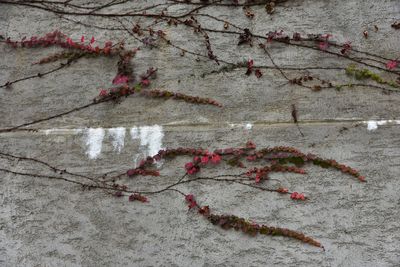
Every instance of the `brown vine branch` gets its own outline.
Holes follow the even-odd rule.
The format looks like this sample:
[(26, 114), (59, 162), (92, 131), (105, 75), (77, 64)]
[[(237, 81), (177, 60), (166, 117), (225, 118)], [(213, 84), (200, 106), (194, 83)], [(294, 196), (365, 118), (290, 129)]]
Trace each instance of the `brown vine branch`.
[(61, 63), (59, 67), (55, 68), (45, 72), (41, 72), (37, 74), (21, 78), (11, 81), (9, 81), (0, 86), (0, 88), (12, 86), (10, 85), (23, 81), (35, 78), (41, 78), (45, 76), (58, 71), (71, 65), (71, 63), (72, 63), (82, 57), (83, 56), (79, 56), (72, 59), (70, 59), (65, 63)]

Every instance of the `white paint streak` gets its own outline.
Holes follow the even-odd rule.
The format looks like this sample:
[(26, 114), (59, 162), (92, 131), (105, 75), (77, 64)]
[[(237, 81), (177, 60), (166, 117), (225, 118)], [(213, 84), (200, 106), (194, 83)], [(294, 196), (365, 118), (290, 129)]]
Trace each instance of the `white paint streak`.
[(233, 123), (229, 123), (229, 126), (232, 128), (242, 128), (242, 127), (247, 130), (251, 130), (253, 128), (253, 124), (251, 123), (239, 123), (237, 124)]
[(117, 151), (119, 154), (124, 146), (126, 130), (124, 127), (118, 127), (116, 128), (110, 128), (108, 131), (110, 135), (112, 144), (114, 148), (114, 151)]
[(158, 152), (162, 147), (162, 140), (164, 136), (163, 130), (162, 126), (156, 125), (152, 126), (144, 126), (140, 127), (140, 145), (146, 147), (147, 147), (147, 151), (146, 156), (153, 156), (158, 153)]
[(367, 128), (369, 131), (372, 131), (377, 129), (378, 127), (377, 122), (375, 121), (368, 121)]
[(79, 128), (75, 129), (67, 129), (57, 128), (53, 128), (51, 129), (41, 130), (43, 131), (45, 135), (54, 134), (71, 134), (69, 133), (76, 134), (81, 133), (83, 130)]
[(102, 148), (102, 143), (104, 138), (105, 132), (105, 130), (101, 128), (90, 128), (85, 131), (85, 145), (87, 146), (87, 150), (86, 153), (90, 159), (95, 159), (100, 155)]
[(130, 135), (132, 140), (140, 139), (140, 152), (134, 155), (133, 159), (135, 166), (139, 157), (144, 158), (148, 156), (153, 156), (158, 153), (159, 150), (162, 149), (162, 140), (164, 136), (163, 127), (158, 125), (150, 126), (132, 127), (130, 130)]
[(83, 132), (83, 129), (78, 129), (80, 128), (76, 129), (73, 129), (74, 134), (78, 134)]
[(251, 130), (253, 126), (253, 124), (249, 123), (248, 122), (245, 126), (246, 131), (247, 130)]
[(138, 139), (139, 137), (139, 132), (137, 127), (133, 127), (130, 129), (130, 133), (132, 140)]
[(133, 160), (134, 164), (133, 162), (133, 166), (137, 167), (137, 163), (139, 158), (139, 154), (135, 154), (137, 155), (134, 155)]
[(367, 128), (369, 131), (373, 131), (379, 128), (377, 127), (380, 126), (388, 124), (400, 124), (400, 120), (371, 120), (367, 121), (364, 121), (362, 122), (367, 124)]

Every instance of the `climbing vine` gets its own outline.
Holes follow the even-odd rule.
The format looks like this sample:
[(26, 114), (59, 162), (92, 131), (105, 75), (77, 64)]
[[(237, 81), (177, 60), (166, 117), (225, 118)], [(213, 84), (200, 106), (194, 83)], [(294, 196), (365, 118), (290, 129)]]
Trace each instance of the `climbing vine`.
[[(108, 88), (98, 88), (98, 94), (87, 100), (86, 104), (42, 118), (1, 129), (0, 133), (21, 130), (35, 130), (31, 126), (76, 112), (95, 105), (109, 102), (118, 103), (131, 96), (177, 100), (193, 104), (212, 105), (216, 112), (225, 105), (223, 100), (181, 93), (179, 89), (152, 88), (154, 79), (161, 74), (157, 66), (147, 66), (147, 62), (136, 60), (135, 56), (143, 50), (156, 51), (168, 47), (183, 57), (190, 57), (193, 61), (212, 63), (214, 67), (207, 72), (193, 74), (204, 79), (212, 75), (240, 70), (239, 75), (261, 81), (267, 72), (274, 71), (285, 81), (285, 85), (310, 89), (310, 93), (318, 93), (323, 90), (363, 87), (377, 89), (386, 93), (399, 91), (400, 83), (399, 56), (386, 57), (369, 51), (363, 51), (352, 44), (352, 39), (341, 42), (335, 41), (335, 33), (286, 32), (280, 29), (267, 29), (257, 32), (228, 20), (225, 16), (217, 17), (206, 11), (212, 9), (221, 9), (233, 11), (242, 10), (244, 18), (251, 21), (262, 12), (263, 16), (275, 16), (277, 12), (284, 12), (284, 4), (289, 1), (277, 0), (260, 1), (256, 0), (210, 0), (188, 1), (172, 0), (140, 7), (133, 5), (126, 10), (117, 10), (122, 5), (129, 5), (129, 0), (112, 1), (105, 4), (77, 4), (73, 1), (40, 1), (34, 0), (14, 1), (0, 0), (0, 7), (10, 6), (38, 9), (57, 16), (69, 23), (87, 28), (117, 32), (121, 39), (99, 41), (96, 36), (85, 36), (75, 39), (58, 29), (48, 29), (48, 33), (42, 36), (15, 38), (0, 34), (1, 42), (10, 49), (47, 49), (54, 46), (61, 51), (50, 53), (45, 57), (32, 60), (32, 64), (45, 66), (51, 63), (62, 62), (56, 68), (10, 81), (2, 81), (0, 87), (11, 90), (14, 84), (30, 79), (43, 78), (84, 58), (96, 58), (119, 59), (113, 73), (113, 78)], [(269, 147), (258, 149), (250, 140), (244, 147), (217, 149), (212, 152), (199, 148), (180, 148), (163, 150), (142, 160), (139, 165), (113, 176), (92, 177), (57, 168), (41, 160), (0, 152), (2, 158), (19, 160), (47, 166), (55, 174), (22, 173), (1, 166), (0, 171), (23, 176), (60, 180), (78, 185), (87, 190), (99, 189), (114, 197), (126, 197), (129, 202), (151, 202), (151, 195), (172, 191), (177, 193), (188, 205), (189, 210), (202, 216), (208, 221), (225, 229), (235, 229), (250, 235), (279, 235), (298, 240), (323, 249), (321, 242), (302, 233), (289, 229), (258, 224), (231, 214), (221, 215), (214, 213), (209, 206), (200, 204), (201, 196), (191, 192), (184, 192), (178, 189), (179, 185), (202, 181), (210, 181), (218, 183), (237, 184), (258, 190), (286, 195), (295, 201), (306, 201), (310, 198), (306, 193), (293, 191), (285, 187), (268, 187), (271, 174), (279, 173), (307, 174), (306, 165), (311, 164), (324, 168), (331, 168), (365, 183), (365, 177), (359, 171), (333, 160), (302, 152), (292, 147)], [(186, 165), (178, 167), (183, 173), (179, 180), (155, 191), (138, 191), (136, 176), (160, 176), (160, 170), (155, 163), (171, 160), (177, 157), (190, 158)], [(302, 49), (325, 56), (335, 56), (336, 65), (296, 66), (285, 66), (275, 59), (275, 49), (290, 47)], [(241, 50), (262, 54), (266, 60), (251, 58), (239, 58), (236, 63), (222, 57), (223, 49), (214, 43), (215, 36), (225, 36)], [(224, 164), (237, 172), (209, 177), (201, 176), (201, 170), (208, 168), (215, 168)], [(179, 32), (189, 41), (199, 45), (200, 49), (182, 46), (175, 38), (174, 31)], [(296, 103), (289, 103), (292, 118), (302, 136), (301, 125)], [(333, 71), (337, 72), (335, 81), (313, 71)], [(118, 26), (102, 26), (93, 22), (99, 18)], [(138, 65), (144, 66), (148, 69), (143, 73), (135, 73)], [(388, 25), (394, 31), (400, 28), (398, 21)], [(87, 17), (93, 20), (90, 24), (82, 17)], [(364, 30), (363, 35), (367, 39), (370, 34)]]
[[(66, 170), (60, 169), (38, 159), (17, 156), (8, 153), (0, 152), (0, 157), (7, 159), (17, 159), (23, 161), (28, 161), (45, 166), (53, 171), (55, 175), (16, 172), (9, 169), (0, 168), (0, 172), (4, 172), (18, 175), (59, 180), (79, 185), (84, 189), (100, 189), (107, 193), (116, 197), (122, 197), (126, 196), (128, 201), (137, 201), (145, 203), (149, 201), (148, 196), (170, 191), (176, 192), (183, 197), (188, 204), (189, 209), (197, 212), (213, 224), (218, 225), (224, 229), (232, 229), (239, 230), (252, 236), (257, 234), (268, 235), (278, 235), (296, 239), (314, 246), (324, 248), (320, 242), (299, 232), (284, 228), (261, 225), (233, 215), (220, 215), (212, 213), (210, 207), (199, 205), (193, 193), (185, 193), (176, 188), (180, 185), (203, 181), (221, 182), (231, 184), (237, 184), (266, 192), (273, 192), (285, 195), (289, 195), (292, 200), (299, 201), (306, 201), (310, 198), (303, 193), (292, 191), (285, 187), (272, 188), (267, 186), (271, 173), (283, 173), (308, 174), (304, 168), (308, 163), (324, 168), (332, 168), (357, 179), (361, 182), (366, 182), (366, 178), (356, 170), (350, 167), (330, 159), (324, 159), (316, 155), (302, 152), (295, 148), (282, 146), (262, 148), (257, 150), (256, 146), (252, 141), (248, 141), (244, 147), (217, 149), (212, 152), (206, 149), (198, 148), (181, 148), (160, 150), (156, 155), (143, 159), (138, 166), (118, 175), (111, 176), (103, 175), (97, 178), (73, 173)], [(141, 181), (134, 178), (138, 176), (160, 176), (160, 172), (155, 163), (172, 160), (178, 157), (193, 158), (180, 168), (185, 172), (179, 180), (163, 188), (153, 191), (139, 191), (134, 188)], [(240, 173), (224, 174), (213, 176), (199, 176), (201, 170), (205, 168), (216, 168), (222, 164), (226, 164), (231, 167), (232, 171), (239, 169)]]

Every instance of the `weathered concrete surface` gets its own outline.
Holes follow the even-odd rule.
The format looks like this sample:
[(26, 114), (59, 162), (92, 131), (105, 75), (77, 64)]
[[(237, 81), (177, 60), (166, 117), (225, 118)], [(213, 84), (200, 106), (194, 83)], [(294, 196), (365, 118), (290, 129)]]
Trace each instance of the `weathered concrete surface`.
[[(178, 50), (162, 44), (160, 48), (141, 50), (134, 59), (136, 74), (152, 66), (160, 69), (153, 86), (195, 95), (211, 97), (223, 103), (224, 109), (177, 102), (130, 97), (117, 105), (107, 103), (35, 126), (38, 132), (15, 132), (0, 134), (0, 151), (41, 159), (70, 171), (94, 176), (113, 171), (123, 171), (132, 166), (137, 159), (148, 154), (158, 146), (150, 148), (145, 141), (149, 140), (161, 147), (207, 147), (211, 149), (243, 145), (246, 140), (253, 140), (260, 146), (288, 145), (334, 159), (360, 170), (367, 177), (368, 183), (364, 184), (338, 172), (311, 167), (308, 176), (276, 175), (286, 187), (308, 194), (312, 200), (302, 203), (295, 203), (286, 197), (252, 190), (235, 184), (192, 183), (178, 188), (195, 194), (200, 202), (209, 206), (218, 213), (232, 213), (262, 223), (296, 229), (320, 240), (326, 248), (325, 252), (292, 240), (276, 237), (250, 238), (239, 233), (216, 228), (198, 216), (187, 212), (183, 199), (172, 192), (152, 197), (149, 203), (141, 205), (110, 197), (98, 191), (82, 191), (79, 187), (61, 182), (12, 175), (1, 173), (0, 262), (2, 266), (294, 266), (399, 266), (400, 262), (400, 177), (400, 125), (395, 121), (368, 131), (365, 121), (399, 119), (399, 93), (385, 94), (372, 88), (357, 88), (340, 91), (328, 90), (316, 93), (303, 88), (282, 85), (285, 81), (276, 70), (265, 70), (262, 78), (246, 77), (244, 68), (225, 73), (208, 74), (220, 68), (210, 61), (196, 61), (194, 56), (181, 57)], [(261, 7), (255, 8), (256, 18), (250, 22), (241, 10), (233, 11), (229, 8), (205, 9), (200, 12), (229, 20), (260, 34), (277, 29), (307, 33), (332, 33), (338, 41), (352, 40), (355, 47), (391, 58), (397, 57), (400, 34), (389, 27), (400, 11), (399, 1), (363, 1), (320, 1), (288, 1), (271, 19)], [(108, 87), (115, 74), (116, 59), (83, 59), (70, 67), (40, 79), (33, 79), (15, 84), (11, 90), (2, 88), (0, 92), (0, 128), (8, 127), (89, 103), (102, 87)], [(81, 35), (94, 36), (102, 41), (129, 38), (125, 33), (83, 27), (38, 10), (0, 5), (0, 28), (3, 35), (18, 38), (60, 29), (78, 39)], [(53, 68), (49, 66), (30, 65), (52, 50), (14, 50), (1, 45), (0, 79), (1, 83)], [(314, 51), (277, 45), (270, 51), (279, 65), (294, 67), (321, 66), (346, 66), (348, 62)], [(270, 62), (257, 48), (236, 47), (236, 37), (210, 34), (215, 54), (228, 62), (240, 62), (252, 57), (256, 64), (272, 66)], [(185, 159), (163, 164), (160, 178), (139, 178), (127, 183), (140, 189), (157, 189), (169, 184), (182, 176)], [(168, 36), (179, 45), (204, 54), (204, 44), (200, 37), (177, 28), (168, 28)], [(0, 159), (0, 166), (16, 171), (47, 172), (36, 165)], [(89, 127), (105, 129), (101, 150), (98, 154), (88, 132)], [(343, 71), (314, 70), (322, 79), (347, 80)], [(109, 129), (123, 126), (126, 130), (123, 146), (118, 148)], [(290, 104), (297, 104), (303, 138), (291, 121)], [(98, 25), (120, 25), (113, 20), (77, 18)], [(205, 17), (202, 23), (208, 27), (223, 28)], [(151, 126), (152, 135), (140, 136), (143, 126)], [(366, 28), (371, 32), (368, 39), (363, 38), (362, 33)], [(131, 136), (132, 127), (139, 132), (139, 136)], [(221, 166), (220, 173), (229, 173), (229, 169)], [(128, 45), (139, 45), (133, 40), (127, 39)], [(373, 32), (373, 24), (378, 24), (379, 32)]]

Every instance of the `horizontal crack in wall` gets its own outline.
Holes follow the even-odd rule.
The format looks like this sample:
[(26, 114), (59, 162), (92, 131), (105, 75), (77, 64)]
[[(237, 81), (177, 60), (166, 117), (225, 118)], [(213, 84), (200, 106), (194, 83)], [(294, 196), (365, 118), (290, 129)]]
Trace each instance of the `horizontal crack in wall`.
[[(221, 129), (238, 128), (242, 128), (246, 130), (250, 130), (254, 127), (292, 127), (296, 125), (291, 121), (272, 122), (270, 121), (240, 122), (218, 123), (209, 123), (201, 122), (199, 123), (182, 121), (180, 122), (173, 122), (159, 125), (164, 128), (165, 131), (173, 131), (184, 127), (191, 128), (196, 128), (200, 127), (204, 130), (207, 130), (216, 128)], [(302, 126), (315, 126), (349, 124), (357, 124), (355, 125), (363, 124), (367, 125), (369, 130), (375, 130), (378, 126), (387, 125), (391, 126), (400, 125), (400, 120), (375, 120), (349, 119), (344, 118), (342, 119), (310, 120), (299, 121), (298, 124)], [(48, 128), (42, 129), (38, 128), (34, 129), (16, 129), (15, 131), (11, 132), (0, 133), (0, 135), (6, 136), (9, 135), (15, 135), (16, 132), (20, 132), (49, 135), (50, 134), (79, 134), (86, 129), (93, 128), (114, 129), (115, 127), (111, 127), (91, 126), (93, 127), (71, 128)], [(129, 126), (124, 126), (118, 125), (117, 127), (123, 127), (127, 128), (138, 127), (137, 125)]]

